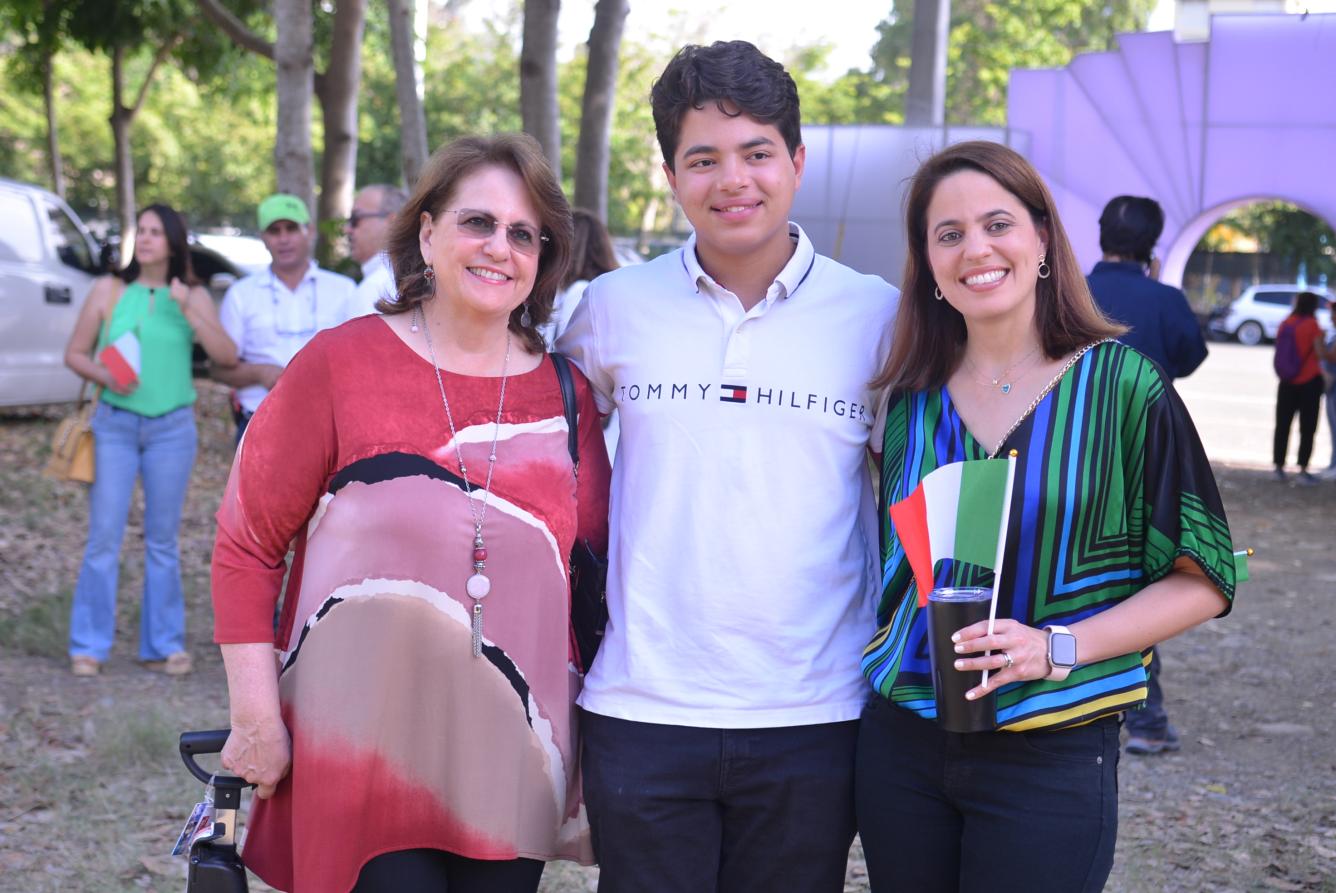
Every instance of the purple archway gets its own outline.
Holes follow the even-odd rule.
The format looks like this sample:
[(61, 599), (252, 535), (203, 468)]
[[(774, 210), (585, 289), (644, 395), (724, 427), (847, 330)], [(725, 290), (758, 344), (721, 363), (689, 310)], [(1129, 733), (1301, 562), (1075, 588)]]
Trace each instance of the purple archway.
[(1013, 70), (1009, 97), (1009, 128), (1028, 137), (1028, 156), (1049, 182), (1072, 242), (1087, 269), (1098, 259), (1098, 216), (1106, 201), (1120, 193), (1155, 197), (1166, 210), (1166, 228), (1159, 247), (1163, 280), (1179, 285), (1189, 255), (1208, 227), (1229, 209), (1260, 200), (1288, 200), (1336, 226), (1336, 178), (1330, 171), (1336, 155), (1336, 15), (1241, 15), (1213, 17), (1209, 42), (1176, 44), (1170, 31), (1120, 35), (1118, 51), (1079, 56), (1065, 69)]

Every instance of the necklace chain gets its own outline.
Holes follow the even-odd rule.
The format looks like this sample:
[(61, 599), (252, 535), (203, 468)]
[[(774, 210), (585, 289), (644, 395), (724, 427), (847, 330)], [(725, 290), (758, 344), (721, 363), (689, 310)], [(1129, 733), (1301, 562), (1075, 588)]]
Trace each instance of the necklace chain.
[(1032, 349), (1019, 359), (1005, 368), (995, 377), (990, 377), (983, 374), (967, 354), (963, 357), (970, 367), (979, 383), (995, 388), (999, 388), (1004, 395), (1010, 393), (1014, 382), (1006, 380), (1009, 374), (1028, 360), (1038, 351), (1040, 345), (1036, 344)]
[(989, 453), (988, 458), (997, 458), (1007, 440), (1020, 426), (1046, 396), (1061, 380), (1083, 355), (1096, 346), (1114, 340), (1104, 339), (1079, 348), (1049, 382), (1040, 391), (1031, 402), (999, 440), (995, 448)]

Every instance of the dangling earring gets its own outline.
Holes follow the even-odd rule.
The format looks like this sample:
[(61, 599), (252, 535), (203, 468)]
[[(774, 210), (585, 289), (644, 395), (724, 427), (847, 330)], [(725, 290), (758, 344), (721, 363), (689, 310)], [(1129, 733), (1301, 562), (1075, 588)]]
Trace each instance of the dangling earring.
[(938, 287), (934, 287), (934, 296), (936, 300), (940, 301), (944, 299), (944, 297), (942, 293)]
[(422, 275), (425, 280), (431, 284), (431, 293), (429, 297), (434, 298), (435, 296), (436, 285), (434, 269), (430, 264), (427, 264), (424, 269)]
[(532, 320), (529, 307), (529, 303), (527, 301), (522, 305), (523, 309), (519, 321), (521, 328), (530, 328), (532, 325)]
[(1039, 258), (1039, 263), (1037, 273), (1039, 279), (1048, 279), (1051, 274), (1051, 268), (1045, 263), (1046, 254), (1042, 252)]

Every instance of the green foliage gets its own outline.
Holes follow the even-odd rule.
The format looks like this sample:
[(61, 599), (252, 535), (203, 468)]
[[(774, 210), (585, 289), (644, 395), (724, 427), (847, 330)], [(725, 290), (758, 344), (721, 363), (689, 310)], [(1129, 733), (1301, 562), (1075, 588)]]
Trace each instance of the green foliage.
[(1232, 211), (1215, 224), (1198, 245), (1199, 250), (1227, 250), (1230, 237), (1240, 236), (1256, 241), (1260, 252), (1274, 256), (1295, 269), (1304, 264), (1310, 280), (1324, 274), (1330, 279), (1336, 279), (1336, 231), (1327, 223), (1289, 202), (1271, 201), (1252, 204)]
[[(946, 120), (951, 123), (1004, 125), (1006, 120), (1009, 69), (1020, 67), (1061, 67), (1080, 52), (1113, 50), (1117, 33), (1143, 29), (1155, 0), (1112, 0), (1097, 4), (1076, 0), (955, 0), (951, 5), (947, 73)], [(885, 90), (875, 98), (886, 103), (880, 114), (902, 120), (911, 57), (913, 0), (895, 0), (891, 15), (878, 26), (879, 39), (872, 52), (871, 79)]]

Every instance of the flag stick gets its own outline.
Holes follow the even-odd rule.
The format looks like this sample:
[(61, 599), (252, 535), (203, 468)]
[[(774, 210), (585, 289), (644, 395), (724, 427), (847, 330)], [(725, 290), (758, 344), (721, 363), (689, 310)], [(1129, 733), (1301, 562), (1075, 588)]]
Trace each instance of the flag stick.
[[(1004, 554), (1008, 531), (1016, 462), (1018, 451), (1012, 448), (1008, 455), (1008, 471), (1001, 512), (1000, 527), (994, 564), (994, 577), (993, 581), (987, 631), (988, 636), (993, 636), (999, 590), (1002, 574)], [(982, 684), (987, 685), (989, 677), (989, 670), (985, 668), (982, 675)], [(991, 656), (991, 648), (984, 656)]]

